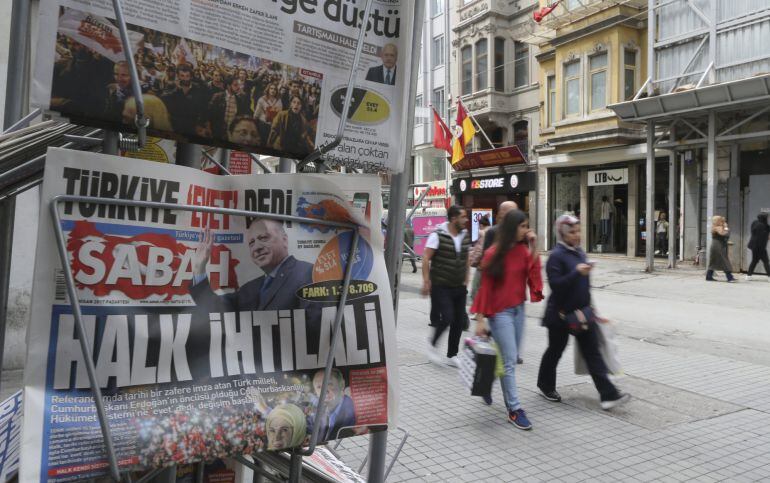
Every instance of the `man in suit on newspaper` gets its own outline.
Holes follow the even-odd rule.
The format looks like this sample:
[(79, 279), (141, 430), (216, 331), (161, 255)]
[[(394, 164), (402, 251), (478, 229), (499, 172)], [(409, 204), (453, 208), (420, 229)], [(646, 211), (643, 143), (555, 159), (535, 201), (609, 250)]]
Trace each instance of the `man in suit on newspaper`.
[(209, 283), (206, 273), (206, 267), (210, 257), (213, 240), (210, 230), (206, 229), (193, 257), (193, 284), (190, 290), (190, 294), (197, 305), (209, 311), (227, 312), (302, 309), (310, 309), (306, 320), (314, 320), (317, 311), (320, 316), (320, 310), (314, 310), (313, 304), (295, 296), (298, 289), (312, 283), (313, 264), (297, 259), (288, 253), (288, 238), (281, 222), (272, 220), (256, 218), (247, 222), (246, 239), (252, 261), (263, 271), (263, 275), (244, 284), (234, 292), (221, 295), (215, 294)]
[(366, 80), (395, 86), (396, 78), (397, 48), (395, 44), (390, 43), (382, 47), (381, 56), (382, 64), (378, 66), (369, 68), (366, 76)]

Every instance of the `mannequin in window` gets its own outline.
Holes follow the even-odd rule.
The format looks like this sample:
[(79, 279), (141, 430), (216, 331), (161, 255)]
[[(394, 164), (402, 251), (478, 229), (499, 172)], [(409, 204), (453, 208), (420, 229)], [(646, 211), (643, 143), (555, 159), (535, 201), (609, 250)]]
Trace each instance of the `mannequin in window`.
[(606, 244), (610, 238), (611, 228), (611, 219), (613, 210), (613, 206), (609, 201), (607, 196), (603, 196), (600, 208), (600, 239), (602, 244)]

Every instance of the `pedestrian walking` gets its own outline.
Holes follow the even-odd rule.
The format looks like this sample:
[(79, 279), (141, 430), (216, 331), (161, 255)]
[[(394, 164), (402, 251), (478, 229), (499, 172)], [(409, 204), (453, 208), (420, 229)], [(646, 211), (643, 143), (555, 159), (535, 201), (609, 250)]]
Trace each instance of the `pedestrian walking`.
[[(413, 227), (411, 221), (407, 221), (404, 231), (404, 242), (413, 252), (414, 248), (414, 244), (415, 236)], [(412, 268), (412, 274), (417, 272), (415, 257), (411, 253), (407, 253), (406, 258), (410, 261)]]
[(732, 273), (733, 271), (732, 265), (729, 259), (728, 250), (728, 243), (730, 235), (729, 227), (724, 217), (717, 215), (712, 218), (712, 241), (709, 253), (709, 263), (706, 276), (706, 281), (715, 281), (714, 275), (716, 271), (724, 271), (728, 283), (732, 283), (736, 281)]
[(551, 290), (542, 324), (548, 329), (548, 347), (542, 357), (538, 377), (537, 385), (544, 397), (551, 402), (561, 402), (561, 396), (556, 390), (556, 372), (558, 363), (567, 344), (570, 333), (567, 316), (580, 311), (587, 323), (585, 329), (575, 333), (575, 338), (588, 367), (589, 372), (599, 393), (602, 409), (608, 410), (629, 400), (630, 396), (619, 391), (608, 377), (608, 370), (599, 349), (597, 321), (593, 311), (591, 305), (590, 280), (591, 264), (587, 263), (585, 252), (580, 246), (581, 238), (579, 220), (571, 215), (562, 215), (555, 222), (554, 229), (558, 242), (552, 251), (546, 264), (546, 273)]
[(746, 280), (751, 280), (757, 265), (760, 261), (763, 263), (764, 269), (767, 276), (767, 280), (770, 281), (770, 265), (768, 258), (767, 244), (770, 237), (770, 226), (768, 226), (768, 213), (760, 213), (755, 221), (751, 224), (751, 235), (748, 247), (752, 253), (752, 259), (746, 276)]
[(667, 220), (667, 216), (665, 212), (661, 211), (659, 214), (658, 219), (656, 223), (656, 239), (658, 248), (655, 253), (656, 254), (667, 255), (668, 251), (668, 237), (669, 223)]
[[(515, 371), (525, 328), (525, 306), (527, 287), (529, 287), (529, 297), (532, 302), (538, 302), (543, 299), (542, 290), (541, 265), (534, 247), (530, 247), (527, 242), (527, 234), (530, 230), (527, 214), (519, 210), (512, 210), (507, 213), (503, 222), (498, 227), (494, 244), (485, 252), (481, 262), (482, 274), (481, 284), (471, 311), (488, 317), (491, 334), (498, 346), (503, 360), (504, 374), (501, 381), (509, 422), (519, 429), (530, 430), (532, 426), (518, 399)], [(479, 318), (476, 330), (478, 335), (485, 333), (483, 318)], [(485, 399), (486, 403), (491, 404), (491, 399)]]
[(469, 252), (471, 241), (466, 228), (468, 218), (465, 208), (454, 205), (447, 210), (448, 221), (440, 224), (427, 240), (422, 260), (423, 287), (421, 291), (424, 296), (430, 295), (432, 308), (437, 310), (439, 317), (435, 320), (431, 319), (435, 329), (428, 346), (428, 359), (434, 362), (441, 362), (443, 358), (437, 353), (436, 344), (448, 327), (449, 331), (446, 364), (457, 367), (456, 357), (459, 350), (460, 339), (467, 320), (466, 306), (469, 271)]
[(485, 215), (479, 221), (479, 228), (478, 237), (469, 254), (470, 262), (471, 267), (476, 268), (471, 285), (471, 301), (474, 300), (480, 284), (481, 274), (479, 267), (484, 251), (485, 235), (491, 225), (489, 217)]

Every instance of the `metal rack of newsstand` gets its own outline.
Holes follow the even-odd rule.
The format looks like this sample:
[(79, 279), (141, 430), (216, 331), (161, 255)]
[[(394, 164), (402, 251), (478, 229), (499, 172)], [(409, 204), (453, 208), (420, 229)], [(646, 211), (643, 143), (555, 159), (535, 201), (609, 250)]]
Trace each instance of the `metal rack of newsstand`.
[[(12, 124), (2, 134), (34, 128), (29, 124), (40, 115), (39, 109), (24, 116), (24, 94), (29, 83), (28, 71), (30, 8), (28, 0), (13, 0), (12, 21), (5, 117), (6, 124)], [(68, 266), (67, 251), (58, 208), (62, 202), (88, 203), (222, 214), (234, 216), (258, 216), (279, 221), (303, 222), (350, 230), (353, 234), (348, 260), (353, 260), (360, 237), (359, 225), (304, 217), (235, 209), (69, 195), (58, 195), (49, 204), (62, 266)], [(237, 455), (234, 460), (254, 471), (254, 481), (298, 482), (303, 481), (321, 482), (335, 481), (309, 467), (304, 475), (302, 457), (312, 455), (318, 442), (320, 425), (314, 425), (308, 447), (284, 452), (266, 451), (247, 456)], [(117, 154), (118, 149), (136, 151), (144, 146), (149, 119), (145, 116), (142, 95), (136, 98), (136, 137), (109, 131), (86, 129), (70, 125), (56, 126), (56, 136), (34, 146), (38, 149), (50, 145), (76, 149), (99, 147), (105, 154)], [(408, 188), (425, 185), (408, 185), (408, 178), (403, 172), (392, 175), (390, 204), (387, 223), (383, 222), (383, 227), (392, 227), (386, 239), (385, 259), (396, 315), (402, 255), (415, 258), (414, 252), (403, 241), (404, 224), (414, 213), (426, 193), (420, 195), (409, 215), (405, 214)], [(130, 473), (120, 471), (88, 340), (71, 270), (63, 270), (71, 306), (104, 441), (111, 477), (117, 481), (131, 481)], [(278, 172), (302, 171), (314, 166), (316, 172), (324, 172), (323, 156), (341, 142), (347, 121), (366, 29), (362, 22), (351, 68), (338, 131), (334, 139), (295, 164), (293, 160), (281, 158)], [(16, 195), (40, 183), (45, 154), (23, 160), (0, 174), (0, 215), (9, 214), (12, 218)], [(386, 470), (388, 430), (370, 434), (368, 453), (358, 469), (360, 474), (368, 464), (367, 482), (382, 483), (393, 467), (409, 435), (407, 431), (397, 428), (403, 435), (398, 441)], [(319, 421), (327, 407), (325, 398), (335, 350), (339, 340), (353, 264), (349, 262), (345, 268), (343, 288), (332, 330), (330, 348), (325, 365), (323, 381), (314, 420)], [(412, 41), (411, 76), (409, 80), (407, 146), (411, 146), (413, 132), (414, 104), (410, 101), (415, 93), (419, 62), (425, 0), (415, 0)], [(0, 234), (0, 309), (5, 310), (7, 304), (13, 224), (9, 222)], [(117, 25), (119, 29), (134, 92), (141, 92), (138, 75), (129, 41), (121, 0), (112, 0)], [(176, 469), (174, 465), (149, 471), (137, 481), (175, 481)], [(177, 164), (189, 164), (199, 152), (195, 145), (179, 144), (177, 154)], [(224, 173), (231, 174), (223, 164), (203, 150), (203, 154)], [(199, 462), (195, 480), (203, 482), (204, 462)], [(369, 17), (373, 0), (366, 0), (363, 19)], [(5, 337), (5, 318), (0, 321), (0, 343)], [(265, 174), (270, 172), (257, 156), (252, 157)], [(336, 458), (341, 441), (328, 451)]]

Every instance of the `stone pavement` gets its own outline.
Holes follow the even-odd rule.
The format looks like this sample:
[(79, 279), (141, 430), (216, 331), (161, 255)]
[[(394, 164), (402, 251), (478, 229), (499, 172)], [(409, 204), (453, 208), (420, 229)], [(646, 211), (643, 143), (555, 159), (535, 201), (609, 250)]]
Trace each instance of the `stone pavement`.
[[(399, 309), (400, 426), (411, 434), (387, 481), (707, 481), (770, 481), (770, 314), (770, 283), (763, 281), (733, 284), (704, 282), (702, 272), (689, 268), (645, 274), (638, 260), (600, 258), (593, 279), (594, 295), (603, 314), (618, 322), (618, 345), (626, 375), (615, 378), (620, 388), (634, 395), (630, 403), (607, 413), (601, 410), (590, 377), (574, 375), (571, 341), (559, 366), (558, 387), (564, 402), (551, 404), (539, 395), (535, 386), (539, 359), (546, 345), (546, 330), (538, 325), (543, 304), (529, 305), (522, 365), (517, 368), (520, 399), (533, 424), (533, 431), (520, 431), (508, 423), (498, 381), (495, 385), (492, 407), (466, 392), (453, 368), (428, 363), (425, 356), (429, 302), (418, 295), (420, 278), (404, 270)], [(368, 437), (345, 439), (340, 448), (342, 458), (354, 467), (366, 456)], [(396, 448), (395, 434), (389, 439), (389, 452)]]

